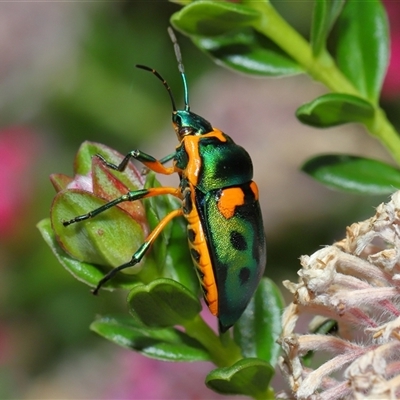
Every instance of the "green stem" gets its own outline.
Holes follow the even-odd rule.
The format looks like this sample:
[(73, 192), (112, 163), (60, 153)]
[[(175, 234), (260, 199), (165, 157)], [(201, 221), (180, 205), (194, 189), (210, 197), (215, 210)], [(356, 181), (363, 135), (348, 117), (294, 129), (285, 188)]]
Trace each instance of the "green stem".
[(184, 326), (187, 334), (201, 343), (209, 352), (215, 365), (222, 367), (230, 366), (242, 358), (240, 349), (226, 333), (222, 344), (221, 338), (206, 324), (202, 318), (199, 315), (192, 320), (187, 322)]
[(380, 107), (376, 106), (376, 110), (374, 118), (371, 124), (370, 123), (367, 127), (372, 135), (378, 138), (386, 147), (398, 164), (400, 165), (400, 139), (398, 133), (393, 126), (388, 120), (384, 111)]
[(271, 39), (289, 55), (303, 67), (306, 72), (316, 80), (322, 83), (335, 92), (340, 92), (358, 96), (360, 95), (358, 91), (337, 68), (334, 61), (329, 53), (325, 52), (320, 56), (316, 58), (313, 54), (309, 42), (305, 39), (279, 15), (272, 5), (268, 1), (255, 2), (248, 0), (247, 4), (260, 12), (261, 17), (254, 27), (260, 32)]
[[(278, 14), (271, 4), (267, 1), (261, 1), (245, 0), (246, 5), (251, 7), (259, 11), (261, 15), (260, 20), (254, 26), (258, 31), (271, 39), (304, 68), (305, 71), (314, 79), (322, 83), (333, 92), (349, 94), (362, 98), (369, 102), (372, 102), (358, 91), (358, 90), (342, 73), (337, 67), (332, 57), (326, 51), (316, 58), (313, 54), (310, 44)], [(400, 165), (400, 137), (378, 104), (373, 104), (375, 111), (375, 115), (373, 120), (367, 127), (371, 135), (379, 139), (388, 150), (397, 163)]]
[[(185, 322), (184, 327), (188, 335), (197, 340), (207, 349), (212, 358), (214, 364), (219, 367), (227, 367), (231, 366), (241, 359), (243, 358), (240, 349), (233, 340), (228, 331), (220, 336), (219, 336), (208, 326), (198, 314), (193, 320)], [(258, 393), (252, 396), (256, 400), (262, 400), (275, 398), (274, 392), (272, 388), (268, 387), (263, 393)]]

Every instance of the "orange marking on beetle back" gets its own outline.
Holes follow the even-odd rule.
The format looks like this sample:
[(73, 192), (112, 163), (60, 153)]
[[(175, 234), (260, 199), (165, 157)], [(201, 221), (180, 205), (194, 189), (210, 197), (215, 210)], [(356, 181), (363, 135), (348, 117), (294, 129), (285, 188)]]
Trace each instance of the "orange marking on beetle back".
[(237, 187), (233, 187), (231, 188), (223, 189), (220, 198), (218, 202), (218, 209), (223, 216), (227, 219), (231, 219), (234, 215), (236, 206), (239, 206), (244, 204), (245, 197), (242, 189)]
[(189, 158), (188, 164), (184, 172), (185, 175), (191, 183), (195, 186), (197, 185), (198, 179), (200, 172), (201, 164), (202, 160), (199, 153), (199, 142), (204, 138), (215, 137), (222, 142), (226, 142), (227, 140), (222, 131), (214, 128), (214, 130), (206, 134), (199, 136), (195, 136), (191, 135), (183, 137), (184, 146)]
[(198, 179), (200, 173), (201, 163), (201, 158), (199, 154), (199, 147), (198, 143), (200, 138), (196, 136), (188, 136), (183, 138), (184, 142), (185, 149), (189, 157), (188, 164), (184, 172), (185, 175), (191, 183), (196, 187)]
[(255, 200), (258, 201), (259, 197), (259, 193), (257, 184), (253, 181), (252, 181), (250, 185), (250, 189), (251, 189), (255, 197)]
[(213, 128), (213, 131), (203, 135), (200, 137), (214, 137), (218, 138), (221, 142), (226, 142), (227, 140), (223, 133), (223, 132), (216, 128)]

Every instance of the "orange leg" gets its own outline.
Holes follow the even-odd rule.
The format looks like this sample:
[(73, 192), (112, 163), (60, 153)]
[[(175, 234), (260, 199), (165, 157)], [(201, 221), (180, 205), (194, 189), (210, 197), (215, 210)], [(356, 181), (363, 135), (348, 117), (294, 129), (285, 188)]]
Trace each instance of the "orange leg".
[(133, 255), (130, 261), (120, 266), (113, 269), (101, 279), (96, 287), (93, 291), (93, 294), (97, 294), (100, 288), (118, 272), (124, 269), (135, 265), (141, 261), (152, 244), (156, 239), (168, 223), (174, 218), (183, 215), (183, 209), (178, 209), (171, 212), (163, 218), (150, 234), (148, 236), (145, 241)]

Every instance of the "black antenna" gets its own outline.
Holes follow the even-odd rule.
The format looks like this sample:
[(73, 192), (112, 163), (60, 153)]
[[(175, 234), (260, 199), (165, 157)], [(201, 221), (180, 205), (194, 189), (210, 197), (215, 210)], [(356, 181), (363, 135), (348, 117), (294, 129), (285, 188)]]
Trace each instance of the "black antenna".
[(182, 59), (180, 48), (176, 37), (172, 28), (168, 26), (168, 32), (172, 42), (174, 46), (174, 49), (176, 57), (178, 64), (178, 69), (181, 75), (183, 83), (184, 91), (184, 99), (185, 109), (186, 111), (190, 111), (189, 100), (188, 87)]
[(136, 67), (141, 69), (146, 70), (152, 73), (161, 81), (168, 92), (171, 100), (172, 107), (174, 112), (178, 111), (177, 110), (174, 98), (170, 87), (166, 80), (154, 69), (144, 65), (139, 65), (139, 63)]

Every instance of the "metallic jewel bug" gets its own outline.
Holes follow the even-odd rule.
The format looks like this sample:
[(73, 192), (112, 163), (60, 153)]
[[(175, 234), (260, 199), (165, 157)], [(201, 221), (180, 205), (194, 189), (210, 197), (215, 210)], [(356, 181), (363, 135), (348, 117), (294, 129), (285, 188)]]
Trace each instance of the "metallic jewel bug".
[[(249, 154), (229, 137), (202, 117), (190, 111), (187, 82), (179, 46), (171, 27), (168, 31), (173, 43), (184, 90), (184, 109), (177, 110), (170, 86), (156, 70), (142, 65), (136, 67), (149, 71), (161, 81), (169, 94), (172, 106), (172, 123), (179, 142), (174, 152), (159, 160), (139, 150), (134, 150), (127, 154), (119, 165), (113, 164), (104, 159), (101, 155), (97, 155), (107, 167), (117, 171), (124, 171), (130, 160), (135, 159), (154, 172), (167, 175), (177, 173), (180, 180), (179, 187), (160, 187), (130, 191), (124, 195), (88, 213), (63, 222), (64, 226), (91, 218), (122, 202), (131, 201), (162, 195), (173, 195), (182, 201), (182, 207), (173, 211), (163, 218), (127, 263), (113, 269), (100, 280), (93, 293), (97, 294), (102, 285), (112, 278), (117, 272), (139, 263), (165, 226), (175, 217), (182, 216), (187, 220), (187, 234), (190, 251), (202, 287), (205, 300), (211, 313), (218, 318), (220, 331), (225, 333), (241, 316), (255, 291), (264, 272), (266, 261), (266, 246), (257, 185), (253, 180), (253, 166)], [(164, 166), (170, 160), (173, 166)]]

